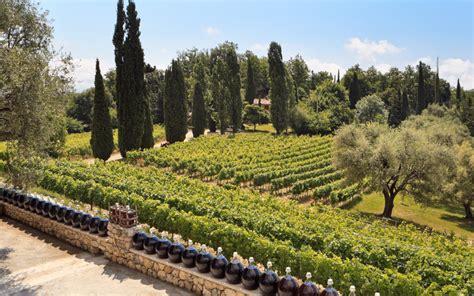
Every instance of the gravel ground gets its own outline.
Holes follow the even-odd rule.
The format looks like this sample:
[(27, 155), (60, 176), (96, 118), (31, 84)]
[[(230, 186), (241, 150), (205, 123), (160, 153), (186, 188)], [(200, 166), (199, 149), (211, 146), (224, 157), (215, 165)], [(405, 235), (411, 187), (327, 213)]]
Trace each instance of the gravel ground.
[(7, 218), (3, 217), (0, 220), (0, 295), (161, 295), (193, 295), (188, 292), (176, 287), (109, 261), (103, 256), (96, 256), (71, 246), (43, 233)]

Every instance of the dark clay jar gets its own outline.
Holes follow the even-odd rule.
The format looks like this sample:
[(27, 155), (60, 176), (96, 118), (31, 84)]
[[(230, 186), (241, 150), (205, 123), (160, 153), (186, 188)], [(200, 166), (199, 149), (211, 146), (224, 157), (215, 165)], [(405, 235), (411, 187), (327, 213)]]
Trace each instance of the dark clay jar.
[(26, 194), (21, 192), (19, 192), (17, 193), (16, 204), (17, 206), (22, 208), (24, 207), (24, 203), (26, 200)]
[(108, 232), (108, 226), (109, 220), (107, 219), (100, 219), (98, 227), (98, 231), (99, 235), (100, 236), (104, 237), (107, 236)]
[(233, 258), (228, 264), (226, 267), (225, 272), (225, 277), (228, 282), (232, 284), (237, 284), (241, 283), (241, 279), (243, 270), (244, 268), (242, 263), (238, 260), (236, 251), (235, 253), (234, 251)]
[(16, 206), (20, 205), (19, 204), (19, 200), (22, 194), (17, 190), (15, 190), (12, 195), (12, 204)]
[(195, 267), (196, 263), (196, 257), (198, 253), (197, 249), (191, 244), (193, 244), (192, 241), (189, 241), (188, 243), (188, 247), (186, 248), (182, 254), (182, 261), (184, 266), (188, 268), (192, 268)]
[(64, 222), (65, 215), (68, 208), (64, 206), (60, 206), (57, 211), (56, 216), (56, 220), (59, 222)]
[(40, 200), (36, 197), (32, 197), (32, 198), (29, 203), (28, 207), (31, 212), (35, 212), (36, 211), (36, 207), (39, 201)]
[(56, 214), (60, 206), (56, 204), (53, 204), (50, 208), (48, 214), (49, 218), (54, 219), (56, 219)]
[(16, 196), (16, 189), (11, 189), (8, 195), (8, 197), (7, 202), (11, 204), (15, 204)]
[(75, 214), (76, 216), (76, 213), (81, 213), (74, 210), (69, 208), (70, 209), (67, 209), (64, 219), (64, 222), (67, 224), (71, 225), (73, 224), (73, 220)]
[(184, 252), (185, 248), (182, 244), (177, 242), (173, 242), (169, 247), (168, 249), (168, 253), (169, 261), (173, 263), (180, 263), (182, 254)]
[(23, 205), (22, 207), (27, 210), (29, 210), (29, 205), (33, 197), (31, 194), (26, 194), (25, 197), (25, 201), (24, 199)]
[(327, 285), (325, 289), (322, 291), (320, 295), (323, 296), (339, 296), (339, 294), (336, 289), (333, 288), (333, 281), (332, 279), (328, 279)]
[(211, 267), (210, 265), (211, 274), (216, 278), (224, 278), (225, 276), (225, 271), (228, 264), (228, 261), (222, 253), (222, 248), (218, 247), (218, 255), (214, 258), (211, 261)]
[(158, 242), (158, 238), (156, 236), (152, 235), (153, 236), (147, 236), (143, 244), (144, 249), (147, 254), (154, 254), (156, 253), (156, 249), (155, 249)]
[(261, 274), (259, 281), (259, 288), (261, 292), (262, 295), (268, 296), (272, 295), (272, 296), (277, 294), (278, 288), (277, 283), (278, 285), (278, 277), (276, 273), (271, 270), (272, 265), (270, 261), (267, 265), (267, 268), (264, 273)]
[(196, 257), (196, 266), (199, 272), (203, 273), (207, 273), (210, 272), (210, 267), (211, 261), (213, 257), (208, 251), (207, 253), (206, 246), (202, 244), (201, 249), (201, 250)]
[(159, 239), (158, 240), (155, 249), (158, 257), (164, 259), (168, 258), (168, 248), (170, 247), (171, 243), (169, 240), (164, 237), (163, 237)]
[(308, 279), (300, 286), (298, 295), (303, 296), (319, 296), (320, 294), (320, 292), (318, 288), (314, 283), (310, 281), (311, 275), (311, 273), (307, 273), (306, 275), (306, 279)]
[(288, 266), (286, 269), (286, 276), (280, 279), (279, 283), (278, 284), (278, 295), (285, 296), (297, 296), (298, 294), (298, 288), (299, 288), (298, 284), (294, 278), (290, 275), (291, 270)]
[(90, 221), (89, 228), (89, 232), (93, 234), (99, 233), (98, 232), (98, 230), (100, 218), (98, 217), (92, 217)]
[(254, 261), (253, 257), (249, 257), (249, 265), (245, 268), (244, 269), (242, 273), (242, 283), (245, 289), (252, 290), (256, 290), (259, 286), (259, 280), (261, 273), (259, 269), (254, 265)]
[(91, 222), (92, 216), (89, 214), (83, 214), (81, 219), (80, 222), (80, 226), (81, 230), (88, 231)]
[(43, 216), (48, 217), (49, 217), (49, 212), (51, 208), (54, 205), (50, 202), (48, 201), (47, 200), (43, 206), (42, 213)]
[(134, 234), (132, 238), (132, 244), (134, 248), (134, 249), (139, 250), (143, 250), (143, 243), (147, 236), (144, 232), (138, 232)]
[(43, 200), (39, 200), (37, 203), (35, 210), (36, 213), (40, 215), (42, 214), (42, 210), (45, 203), (45, 201)]
[(76, 211), (72, 213), (71, 225), (76, 228), (81, 228), (81, 222), (82, 218), (85, 214), (85, 213), (78, 211)]

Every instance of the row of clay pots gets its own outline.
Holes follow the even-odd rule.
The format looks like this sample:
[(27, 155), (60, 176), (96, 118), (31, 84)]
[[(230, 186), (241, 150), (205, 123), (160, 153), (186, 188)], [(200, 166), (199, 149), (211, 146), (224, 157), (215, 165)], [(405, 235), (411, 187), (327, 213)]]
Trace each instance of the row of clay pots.
[(181, 263), (187, 268), (195, 268), (202, 273), (210, 273), (215, 278), (224, 279), (231, 284), (242, 284), (245, 289), (250, 290), (254, 290), (258, 289), (262, 295), (281, 295), (288, 296), (292, 295), (313, 296), (321, 295), (334, 296), (340, 295), (332, 286), (332, 280), (328, 280), (328, 286), (324, 289), (319, 289), (314, 283), (310, 281), (311, 273), (306, 273), (307, 280), (300, 286), (295, 278), (290, 275), (291, 270), (288, 266), (285, 276), (279, 277), (272, 269), (272, 263), (268, 262), (267, 267), (263, 273), (255, 266), (253, 258), (249, 258), (249, 264), (246, 268), (239, 260), (235, 251), (231, 262), (222, 254), (222, 248), (219, 247), (217, 256), (210, 254), (207, 250), (206, 246), (202, 244), (200, 252), (194, 247), (192, 241), (188, 241), (188, 248), (178, 242), (172, 242), (166, 238), (166, 232), (161, 238), (141, 232), (136, 232), (132, 238), (133, 248), (137, 250), (143, 250), (148, 254), (155, 254), (162, 259), (167, 259), (173, 263)]
[(57, 221), (78, 228), (100, 236), (107, 236), (108, 220), (99, 217), (95, 217), (87, 213), (79, 211), (44, 200), (31, 194), (25, 193), (19, 190), (7, 187), (2, 187), (0, 190), (0, 199), (6, 202), (29, 211)]

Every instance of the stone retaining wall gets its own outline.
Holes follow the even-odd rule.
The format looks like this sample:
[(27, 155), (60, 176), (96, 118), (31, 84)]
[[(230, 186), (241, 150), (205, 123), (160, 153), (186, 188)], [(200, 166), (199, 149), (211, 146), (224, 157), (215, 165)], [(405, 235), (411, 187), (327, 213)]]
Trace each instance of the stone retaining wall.
[(132, 249), (131, 243), (131, 239), (136, 230), (135, 228), (123, 228), (115, 224), (108, 224), (108, 237), (101, 237), (28, 211), (7, 203), (0, 201), (0, 215), (4, 215), (73, 245), (94, 254), (103, 254), (112, 261), (151, 276), (188, 290), (193, 292), (197, 295), (222, 295), (226, 296), (231, 295), (258, 295), (258, 292), (244, 290), (240, 285), (233, 285), (229, 284), (224, 280), (216, 279), (207, 274), (200, 273), (193, 269), (186, 268), (181, 264), (175, 264), (163, 259)]

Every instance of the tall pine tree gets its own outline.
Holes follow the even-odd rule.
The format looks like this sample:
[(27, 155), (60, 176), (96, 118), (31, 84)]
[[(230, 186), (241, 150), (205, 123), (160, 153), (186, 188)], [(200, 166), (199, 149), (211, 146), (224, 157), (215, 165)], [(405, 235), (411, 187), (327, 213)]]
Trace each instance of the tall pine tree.
[(254, 72), (254, 68), (253, 61), (250, 55), (247, 58), (247, 82), (245, 96), (246, 100), (248, 104), (253, 104), (253, 101), (256, 97), (256, 85)]
[(195, 138), (200, 136), (204, 134), (206, 125), (206, 117), (205, 102), (202, 88), (201, 84), (198, 80), (194, 85), (193, 102), (192, 118), (193, 130), (193, 135)]
[(91, 134), (91, 138), (90, 142), (94, 157), (104, 160), (104, 161), (108, 159), (112, 153), (114, 148), (112, 124), (109, 112), (109, 106), (108, 101), (105, 96), (105, 91), (103, 79), (100, 69), (99, 61), (97, 58), (96, 65), (95, 88), (93, 114)]
[(401, 111), (401, 119), (402, 121), (406, 119), (408, 117), (409, 113), (409, 104), (408, 97), (406, 89), (402, 94)]
[(270, 110), (272, 123), (275, 129), (277, 134), (279, 134), (287, 128), (289, 119), (288, 100), (288, 93), (285, 69), (282, 58), (281, 46), (275, 42), (271, 42), (268, 53), (269, 72), (270, 84), (270, 95), (271, 105)]
[(123, 96), (121, 102), (121, 116), (123, 131), (121, 135), (124, 138), (118, 143), (122, 144), (120, 151), (124, 158), (127, 151), (134, 150), (142, 148), (143, 137), (145, 124), (146, 110), (147, 105), (144, 90), (144, 70), (145, 66), (144, 59), (144, 55), (140, 40), (140, 20), (137, 15), (136, 7), (134, 1), (129, 1), (127, 9), (127, 20), (126, 24), (127, 34), (124, 45), (123, 81), (122, 79), (123, 91)]
[(356, 71), (354, 71), (353, 74), (352, 80), (350, 81), (349, 90), (349, 95), (350, 109), (354, 109), (358, 101), (360, 100), (361, 96), (361, 88), (359, 80)]
[(240, 89), (241, 89), (240, 70), (239, 64), (236, 52), (234, 47), (230, 47), (227, 51), (226, 56), (226, 61), (228, 72), (228, 76), (226, 80), (229, 93), (229, 100), (230, 98), (229, 107), (230, 120), (232, 127), (234, 133), (238, 131), (242, 125), (242, 101)]
[(123, 0), (119, 0), (117, 4), (117, 12), (115, 30), (113, 38), (114, 52), (115, 56), (116, 72), (116, 81), (115, 85), (116, 89), (116, 103), (117, 109), (118, 131), (118, 139), (120, 151), (122, 152), (122, 147), (124, 147), (123, 138), (124, 140), (123, 132), (124, 128), (123, 121), (123, 112), (122, 103), (124, 95), (124, 87), (123, 82), (124, 78), (123, 74), (124, 52), (124, 44), (125, 32), (124, 28), (126, 20), (126, 16), (124, 11), (124, 7)]
[(416, 108), (416, 114), (421, 114), (421, 113), (427, 106), (427, 101), (425, 91), (425, 85), (422, 62), (420, 60), (418, 68), (418, 92)]
[(213, 68), (211, 77), (212, 85), (212, 95), (216, 110), (220, 133), (224, 134), (228, 126), (228, 121), (229, 99), (229, 91), (225, 82), (228, 75), (227, 70), (226, 64), (222, 60), (219, 56)]
[(145, 110), (144, 125), (144, 130), (141, 144), (141, 148), (144, 149), (154, 148), (153, 127), (153, 120), (151, 114), (150, 98), (149, 97), (145, 95), (144, 98), (145, 101), (144, 106)]
[(461, 88), (459, 79), (457, 79), (456, 96), (456, 102), (458, 109), (460, 105), (462, 100), (462, 90)]
[(185, 140), (187, 132), (187, 117), (186, 96), (185, 83), (182, 68), (178, 61), (173, 60), (170, 68), (166, 69), (165, 80), (165, 93), (164, 112), (164, 116), (166, 139), (168, 142), (172, 143)]

